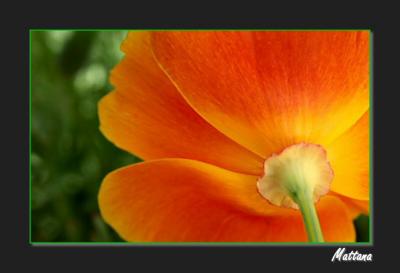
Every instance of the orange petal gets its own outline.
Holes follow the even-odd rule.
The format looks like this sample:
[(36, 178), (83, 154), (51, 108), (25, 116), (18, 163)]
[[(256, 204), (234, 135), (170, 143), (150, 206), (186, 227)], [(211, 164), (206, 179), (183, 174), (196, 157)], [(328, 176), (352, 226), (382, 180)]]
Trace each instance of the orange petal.
[(219, 130), (247, 148), (265, 158), (269, 155), (293, 144), (304, 141), (324, 146), (328, 144), (354, 124), (369, 107), (369, 31), (264, 31), (260, 32), (226, 31), (181, 31), (179, 32), (155, 32), (152, 36), (153, 51), (160, 64), (192, 107)]
[(177, 91), (170, 81), (154, 61), (149, 45), (149, 34), (145, 32), (135, 32), (129, 34), (122, 47), (126, 55), (122, 62), (112, 71), (111, 81), (116, 87), (116, 92), (112, 92), (102, 99), (99, 105), (99, 113), (102, 132), (119, 147), (135, 154), (144, 159), (154, 159), (166, 157), (177, 157), (193, 159), (211, 163), (232, 170), (252, 174), (262, 174), (263, 160), (254, 154), (228, 138), (206, 122), (195, 112), (188, 105)]
[(369, 133), (369, 112), (368, 110), (356, 124), (327, 148), (328, 158), (334, 171), (334, 179), (331, 186), (331, 190), (340, 194), (354, 199), (363, 200), (369, 200)]
[[(307, 237), (299, 210), (279, 208), (271, 205), (256, 192), (256, 177), (236, 173), (197, 161), (180, 159), (165, 159), (145, 162), (120, 169), (109, 174), (102, 183), (99, 195), (99, 205), (103, 217), (119, 234), (124, 239), (130, 241), (182, 242), (187, 241), (193, 242), (218, 241), (243, 242), (248, 241), (260, 242), (279, 241), (306, 241)], [(353, 224), (343, 203), (335, 197), (325, 195), (318, 204), (317, 208), (326, 241), (355, 241), (355, 236)]]
[(357, 217), (361, 214), (369, 215), (370, 200), (358, 200), (346, 197), (342, 195), (338, 194), (333, 194), (336, 196), (340, 198), (346, 205), (348, 209), (350, 215), (353, 219)]

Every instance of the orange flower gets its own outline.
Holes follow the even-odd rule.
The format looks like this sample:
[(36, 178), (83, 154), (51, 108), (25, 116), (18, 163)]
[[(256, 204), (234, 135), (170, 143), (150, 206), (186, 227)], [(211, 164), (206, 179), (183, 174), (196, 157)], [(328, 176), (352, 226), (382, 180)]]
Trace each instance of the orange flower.
[[(312, 190), (323, 235), (326, 241), (355, 241), (355, 233), (352, 219), (361, 212), (368, 213), (369, 201), (369, 31), (170, 31), (166, 32), (131, 32), (121, 47), (127, 55), (111, 74), (111, 81), (116, 89), (101, 100), (99, 107), (101, 130), (105, 136), (119, 147), (143, 158), (144, 162), (116, 170), (104, 179), (99, 194), (99, 203), (102, 216), (126, 241), (181, 242), (226, 241), (237, 242), (308, 241), (301, 213), (276, 182), (293, 175), (306, 181), (315, 180)], [(299, 172), (303, 165), (307, 170)]]

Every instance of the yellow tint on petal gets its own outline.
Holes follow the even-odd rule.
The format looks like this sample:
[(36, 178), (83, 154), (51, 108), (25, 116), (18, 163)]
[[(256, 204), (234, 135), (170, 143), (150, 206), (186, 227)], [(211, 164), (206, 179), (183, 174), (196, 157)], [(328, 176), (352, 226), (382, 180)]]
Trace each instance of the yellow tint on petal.
[(360, 200), (369, 200), (369, 186), (370, 182), (369, 177), (370, 170), (369, 161), (370, 152), (369, 133), (369, 111), (367, 111), (351, 128), (330, 145), (327, 148), (328, 157), (332, 165), (335, 175), (334, 179), (332, 183), (331, 190), (347, 197)]
[(315, 143), (326, 146), (352, 126), (369, 107), (369, 31), (363, 31), (186, 31), (152, 32), (152, 48), (160, 65), (191, 106), (206, 120), (228, 136), (264, 158), (291, 145), (301, 142)]
[(359, 200), (343, 196), (343, 195), (333, 193), (329, 193), (341, 199), (342, 201), (346, 206), (352, 218), (357, 218), (360, 214), (369, 215), (370, 207), (370, 200)]

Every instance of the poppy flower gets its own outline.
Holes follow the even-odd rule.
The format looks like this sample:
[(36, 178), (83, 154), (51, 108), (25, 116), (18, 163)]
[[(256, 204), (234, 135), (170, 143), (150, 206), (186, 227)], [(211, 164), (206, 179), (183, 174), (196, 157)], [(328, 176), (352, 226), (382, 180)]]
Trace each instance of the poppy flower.
[(130, 32), (121, 47), (126, 56), (111, 73), (111, 82), (116, 88), (99, 102), (100, 128), (104, 135), (117, 146), (142, 158), (143, 162), (115, 170), (106, 176), (99, 191), (99, 204), (102, 216), (124, 240), (140, 242), (304, 242), (316, 235), (315, 241), (350, 242), (355, 240), (354, 217), (369, 210), (369, 31), (174, 31), (152, 32)]

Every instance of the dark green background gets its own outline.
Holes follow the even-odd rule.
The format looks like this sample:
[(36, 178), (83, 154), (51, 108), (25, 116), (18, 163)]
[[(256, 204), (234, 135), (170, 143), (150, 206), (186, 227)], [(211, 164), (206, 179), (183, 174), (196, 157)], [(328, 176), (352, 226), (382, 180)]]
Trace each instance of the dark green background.
[[(141, 161), (136, 157), (118, 149), (105, 139), (99, 130), (99, 123), (97, 113), (97, 104), (100, 98), (113, 89), (108, 82), (109, 72), (123, 56), (119, 48), (127, 31), (31, 31), (31, 38), (31, 218), (31, 241), (36, 242), (96, 242), (121, 241), (117, 234), (104, 223), (99, 214), (97, 202), (97, 195), (100, 184), (106, 174), (119, 167)], [(368, 241), (368, 217), (360, 217), (356, 222), (358, 241)]]

